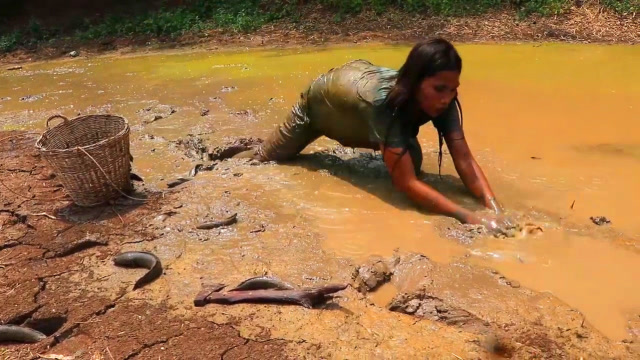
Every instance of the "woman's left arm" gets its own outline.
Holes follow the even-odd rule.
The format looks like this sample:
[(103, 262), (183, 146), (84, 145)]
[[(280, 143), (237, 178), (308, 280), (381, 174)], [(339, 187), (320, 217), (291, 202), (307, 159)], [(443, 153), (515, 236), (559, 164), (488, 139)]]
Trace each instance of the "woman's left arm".
[(503, 212), (503, 208), (495, 198), (494, 194), (482, 170), (476, 161), (472, 154), (464, 136), (464, 133), (460, 128), (444, 134), (444, 139), (448, 148), (454, 163), (456, 170), (465, 186), (470, 190), (473, 195), (482, 200), (485, 206), (499, 214)]

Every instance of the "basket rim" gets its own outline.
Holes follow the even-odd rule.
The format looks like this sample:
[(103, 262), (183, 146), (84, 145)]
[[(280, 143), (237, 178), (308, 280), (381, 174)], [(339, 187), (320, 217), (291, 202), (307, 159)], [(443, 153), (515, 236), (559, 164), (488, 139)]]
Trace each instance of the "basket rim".
[(49, 129), (42, 133), (36, 142), (35, 147), (40, 151), (53, 154), (54, 153), (63, 153), (73, 151), (79, 148), (85, 149), (85, 150), (94, 148), (109, 142), (113, 141), (131, 131), (127, 118), (118, 114), (89, 114), (76, 117), (68, 120), (70, 122), (77, 121), (81, 121), (87, 118), (98, 116), (107, 116), (120, 118), (125, 122), (122, 130), (113, 136), (106, 138), (95, 143), (83, 146), (77, 146), (67, 149), (46, 149), (42, 143), (47, 137), (50, 131), (65, 124), (64, 122)]

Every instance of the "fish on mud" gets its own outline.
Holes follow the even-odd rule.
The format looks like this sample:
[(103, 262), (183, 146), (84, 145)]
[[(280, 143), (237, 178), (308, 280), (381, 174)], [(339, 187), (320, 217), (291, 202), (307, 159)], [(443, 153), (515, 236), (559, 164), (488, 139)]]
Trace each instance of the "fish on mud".
[(189, 178), (184, 178), (182, 177), (167, 183), (167, 187), (169, 188), (173, 188), (178, 186), (191, 180), (193, 179)]
[(143, 276), (137, 280), (133, 288), (135, 290), (149, 284), (162, 275), (163, 271), (162, 265), (160, 259), (154, 254), (147, 252), (130, 251), (119, 254), (113, 259), (115, 265), (123, 267), (136, 268), (145, 268), (150, 270)]
[(7, 342), (30, 343), (36, 343), (46, 338), (46, 335), (36, 330), (26, 327), (14, 325), (0, 325), (0, 342)]
[(138, 175), (134, 173), (130, 173), (130, 179), (134, 181), (143, 182), (145, 181)]
[(269, 289), (278, 290), (294, 290), (295, 287), (281, 280), (274, 277), (262, 276), (258, 276), (260, 277), (255, 277), (245, 280), (229, 291), (237, 291), (260, 290), (265, 290)]
[(202, 223), (196, 226), (196, 229), (204, 230), (208, 230), (224, 226), (227, 226), (233, 224), (237, 222), (237, 213), (234, 213), (228, 217), (221, 220), (214, 221), (212, 222), (208, 222)]
[(199, 163), (200, 164), (196, 164), (194, 168), (190, 170), (190, 171), (188, 175), (190, 177), (195, 177), (201, 170), (204, 166), (203, 164)]
[(217, 292), (200, 292), (194, 301), (194, 306), (199, 307), (212, 303), (230, 305), (240, 303), (278, 303), (299, 305), (309, 309), (316, 305), (324, 302), (329, 299), (331, 294), (341, 291), (347, 288), (349, 284), (330, 284), (324, 286), (310, 289), (294, 290), (273, 290), (275, 289), (264, 290), (232, 291), (223, 293)]

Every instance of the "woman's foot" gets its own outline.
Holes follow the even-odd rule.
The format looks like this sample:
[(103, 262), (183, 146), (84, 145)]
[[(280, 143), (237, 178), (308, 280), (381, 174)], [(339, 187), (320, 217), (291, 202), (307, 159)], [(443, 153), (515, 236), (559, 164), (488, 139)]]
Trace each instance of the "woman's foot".
[(230, 158), (254, 158), (256, 149), (264, 141), (259, 138), (248, 137), (250, 138), (238, 138), (231, 142), (219, 147), (214, 148), (209, 154), (209, 158), (211, 161), (222, 160)]

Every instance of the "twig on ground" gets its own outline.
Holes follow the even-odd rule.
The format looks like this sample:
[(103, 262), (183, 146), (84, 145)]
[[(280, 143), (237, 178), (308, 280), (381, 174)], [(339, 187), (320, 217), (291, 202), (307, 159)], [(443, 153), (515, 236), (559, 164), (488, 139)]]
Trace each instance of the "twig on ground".
[(111, 360), (114, 360), (113, 356), (110, 351), (108, 347), (106, 349), (109, 356)]

